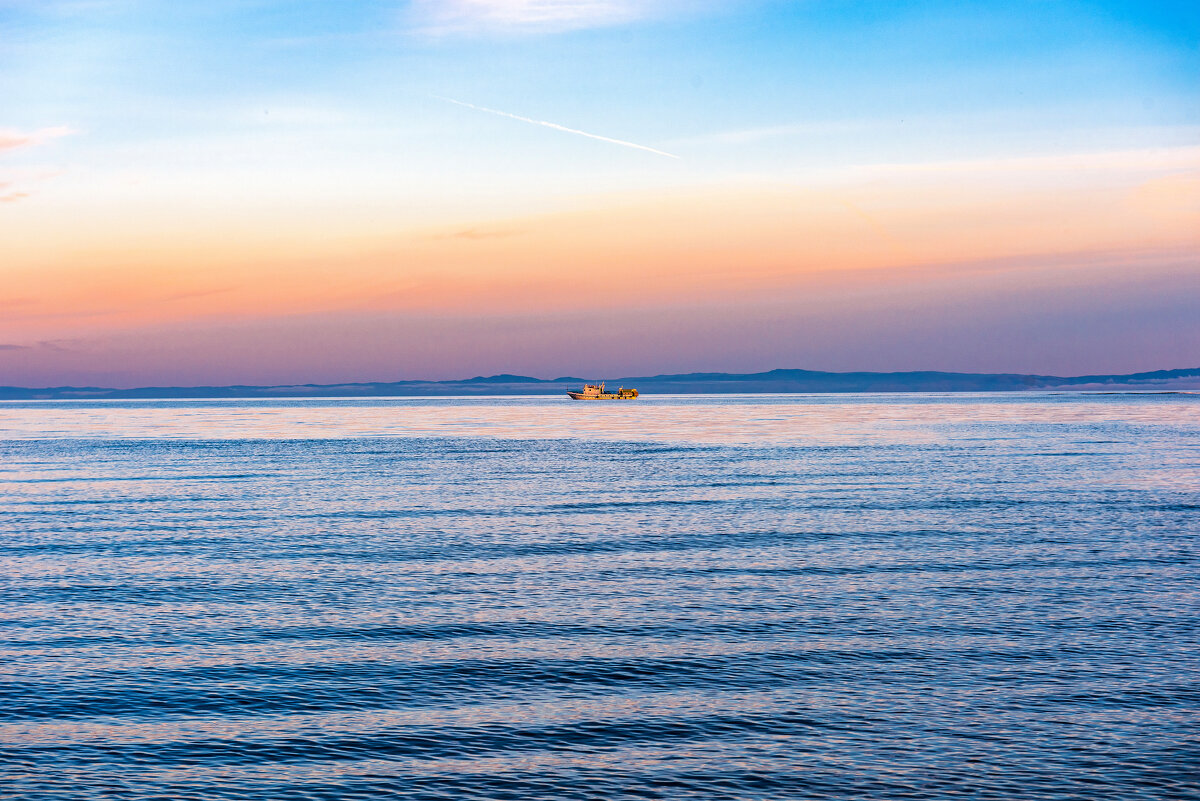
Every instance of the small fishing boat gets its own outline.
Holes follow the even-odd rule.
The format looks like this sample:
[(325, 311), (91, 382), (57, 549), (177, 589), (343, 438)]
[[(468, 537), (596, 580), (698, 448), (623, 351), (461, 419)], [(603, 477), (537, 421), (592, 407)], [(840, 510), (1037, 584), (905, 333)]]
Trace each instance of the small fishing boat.
[(621, 387), (615, 392), (610, 392), (605, 390), (604, 382), (597, 384), (586, 384), (582, 391), (568, 391), (567, 393), (570, 398), (577, 400), (600, 400), (633, 399), (638, 397), (638, 391), (634, 389)]

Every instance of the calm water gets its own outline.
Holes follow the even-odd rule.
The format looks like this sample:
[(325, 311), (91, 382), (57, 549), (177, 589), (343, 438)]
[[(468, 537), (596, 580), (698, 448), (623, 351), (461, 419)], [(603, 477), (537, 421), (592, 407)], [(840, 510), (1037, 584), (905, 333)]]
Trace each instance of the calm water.
[(804, 798), (1155, 799), (1200, 797), (1200, 395), (649, 397), (631, 403), (579, 404), (563, 399), (0, 403), (0, 795), (7, 799), (800, 799)]

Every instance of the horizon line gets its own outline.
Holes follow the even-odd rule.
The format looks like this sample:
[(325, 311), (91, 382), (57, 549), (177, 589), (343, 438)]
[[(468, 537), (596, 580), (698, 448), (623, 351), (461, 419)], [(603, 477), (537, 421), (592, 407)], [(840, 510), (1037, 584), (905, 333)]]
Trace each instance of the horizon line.
[[(156, 390), (231, 390), (235, 389), (270, 390), (290, 387), (321, 389), (383, 385), (421, 384), (425, 385), (478, 383), (483, 382), (553, 384), (574, 381), (642, 380), (646, 381), (676, 379), (754, 379), (781, 373), (800, 373), (829, 376), (940, 376), (955, 377), (1057, 379), (1071, 381), (1086, 379), (1117, 379), (1154, 380), (1151, 376), (1170, 378), (1200, 377), (1200, 366), (1192, 367), (1159, 369), (1129, 373), (1088, 373), (1076, 375), (1055, 375), (1043, 373), (994, 372), (970, 372), (943, 370), (907, 370), (885, 371), (859, 370), (813, 370), (805, 368), (780, 368), (748, 373), (735, 373), (720, 371), (700, 371), (619, 376), (614, 379), (590, 379), (580, 376), (562, 376), (546, 378), (510, 373), (498, 373), (490, 375), (477, 375), (467, 378), (433, 379), (420, 378), (387, 380), (342, 381), (325, 383), (305, 382), (286, 382), (270, 384), (251, 384), (247, 383), (174, 385), (158, 384), (123, 387), (65, 384), (37, 387), (0, 384), (0, 391), (88, 391), (125, 392)], [(507, 382), (496, 379), (513, 379)]]

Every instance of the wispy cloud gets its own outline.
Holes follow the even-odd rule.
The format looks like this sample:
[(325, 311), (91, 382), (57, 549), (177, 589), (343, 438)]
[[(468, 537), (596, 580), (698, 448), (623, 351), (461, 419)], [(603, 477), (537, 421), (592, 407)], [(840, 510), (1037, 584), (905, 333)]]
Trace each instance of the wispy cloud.
[(862, 130), (876, 124), (865, 120), (860, 121), (846, 120), (785, 124), (714, 132), (672, 140), (677, 143), (736, 145), (752, 143), (772, 139), (805, 136), (838, 134)]
[(37, 343), (37, 347), (41, 349), (57, 352), (75, 352), (78, 348), (84, 344), (84, 340), (78, 339), (55, 339), (53, 340), (42, 340)]
[(76, 339), (55, 339), (39, 341), (32, 345), (9, 343), (0, 344), (0, 351), (15, 351), (38, 350), (60, 352), (75, 352), (78, 347), (84, 344), (84, 340)]
[(556, 130), (581, 136), (612, 144), (618, 145), (639, 150), (678, 160), (679, 156), (648, 146), (574, 129), (552, 122), (525, 117), (507, 112), (484, 107), (446, 97), (434, 95), (434, 98), (470, 109), (488, 113)]
[(931, 162), (875, 164), (865, 164), (855, 167), (856, 171), (873, 175), (905, 175), (973, 173), (1054, 172), (1153, 172), (1200, 169), (1200, 146), (1171, 147), (1028, 156), (1004, 157)]
[(65, 126), (57, 126), (26, 132), (10, 129), (0, 129), (0, 152), (41, 144), (48, 140), (74, 134), (74, 130)]
[[(37, 146), (49, 140), (77, 133), (72, 129), (65, 126), (56, 126), (30, 131), (0, 128), (0, 155), (22, 148)], [(14, 203), (25, 199), (31, 196), (30, 192), (15, 188), (11, 181), (0, 181), (0, 204)]]
[(522, 232), (512, 229), (492, 229), (473, 227), (466, 229), (458, 230), (448, 233), (435, 235), (434, 239), (457, 239), (474, 241), (505, 238), (516, 236)]
[(230, 293), (240, 288), (234, 285), (221, 287), (186, 291), (174, 293), (167, 295), (162, 298), (163, 302), (182, 301), (208, 297), (215, 295)]
[[(10, 181), (0, 181), (0, 203), (8, 203), (15, 202), (29, 196), (29, 192), (17, 191), (11, 189), (12, 185)], [(4, 304), (0, 303), (1, 308)]]
[(418, 28), (434, 34), (493, 31), (522, 32), (553, 32), (614, 25), (661, 14), (669, 10), (686, 8), (687, 4), (677, 0), (413, 0), (412, 11)]

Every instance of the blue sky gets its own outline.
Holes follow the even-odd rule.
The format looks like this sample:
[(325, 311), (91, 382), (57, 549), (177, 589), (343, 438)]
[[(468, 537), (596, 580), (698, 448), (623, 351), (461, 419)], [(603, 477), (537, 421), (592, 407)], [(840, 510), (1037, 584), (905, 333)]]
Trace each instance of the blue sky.
[[(258, 131), (273, 109), (294, 132), (335, 129), (352, 141), (374, 127), (413, 140), (410, 145), (447, 158), (480, 148), (479, 128), (541, 156), (542, 146), (605, 159), (604, 151), (484, 118), (463, 123), (461, 109), (441, 108), (429, 95), (442, 95), (624, 138), (676, 144), (698, 158), (688, 171), (759, 169), (783, 155), (790, 162), (823, 161), (826, 154), (768, 140), (815, 140), (845, 160), (988, 155), (1004, 151), (1039, 152), (1085, 144), (1101, 147), (1172, 142), (1193, 135), (1199, 112), (1196, 95), (1199, 12), (1185, 4), (1057, 3), (719, 3), (566, 3), (553, 21), (520, 23), (522, 3), (506, 17), (462, 18), (429, 10), (455, 3), (175, 2), (128, 0), (61, 2), (5, 2), (0, 13), (6, 42), (0, 54), (8, 127), (31, 128), (65, 124), (89, 133), (68, 144), (72, 149), (123, 147), (147, 140), (229, 136)], [(721, 133), (760, 131), (760, 147), (719, 147)]]

